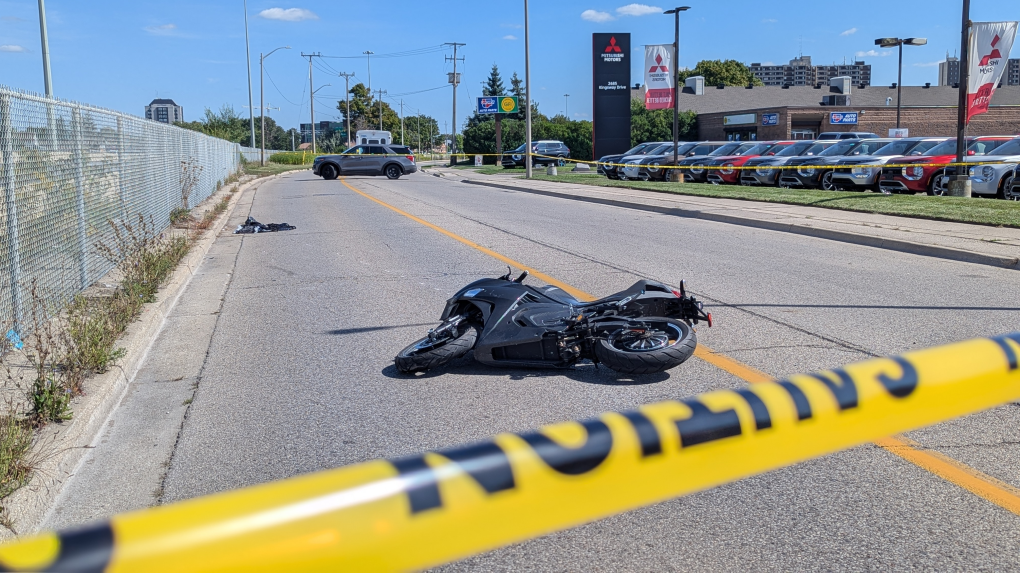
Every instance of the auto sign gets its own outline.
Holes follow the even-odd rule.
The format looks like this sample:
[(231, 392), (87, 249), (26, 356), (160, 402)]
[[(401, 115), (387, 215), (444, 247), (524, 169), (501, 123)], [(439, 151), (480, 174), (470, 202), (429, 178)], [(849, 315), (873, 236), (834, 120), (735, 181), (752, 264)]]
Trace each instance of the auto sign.
[(498, 113), (499, 109), (497, 105), (497, 97), (479, 97), (477, 108), (479, 114), (487, 114)]
[(773, 126), (778, 125), (779, 113), (763, 113), (761, 125), (764, 126)]
[(830, 112), (830, 124), (851, 124), (856, 125), (858, 122), (858, 112)]

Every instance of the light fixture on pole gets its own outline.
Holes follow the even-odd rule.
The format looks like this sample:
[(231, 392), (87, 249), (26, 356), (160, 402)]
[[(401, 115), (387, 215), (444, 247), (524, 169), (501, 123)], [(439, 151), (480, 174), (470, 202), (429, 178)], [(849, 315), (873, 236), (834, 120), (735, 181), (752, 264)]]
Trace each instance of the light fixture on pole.
[(250, 57), (250, 51), (247, 15), (246, 0), (243, 4), (244, 10), (245, 37), (246, 43), (246, 65), (248, 81), (248, 86), (250, 121), (250, 147), (254, 148), (255, 142), (254, 111), (252, 89)]
[(367, 60), (368, 82), (368, 91), (371, 95), (371, 77), (370, 56), (375, 53), (367, 50), (363, 52), (363, 55), (366, 55)]
[(315, 136), (314, 107), (314, 97), (315, 93), (325, 87), (331, 86), (331, 84), (325, 84), (316, 89), (311, 91), (310, 100), (310, 108), (311, 130), (311, 136), (312, 150), (315, 154), (317, 151)]
[(260, 54), (260, 108), (261, 130), (260, 137), (261, 141), (260, 150), (260, 165), (265, 166), (265, 115), (264, 92), (264, 59), (279, 49), (290, 49), (290, 45), (277, 48), (266, 54)]
[(346, 126), (345, 130), (346, 132), (347, 148), (349, 149), (351, 146), (350, 130), (351, 126), (350, 113), (350, 96), (349, 79), (355, 75), (352, 73), (341, 72), (337, 75), (345, 79), (346, 101)]
[[(679, 21), (680, 13), (689, 10), (690, 6), (682, 6), (663, 12), (667, 15), (671, 14), (675, 16), (675, 39), (674, 43), (672, 80), (674, 84), (673, 93), (673, 143), (674, 147), (673, 160), (673, 166), (678, 165), (679, 129), (679, 89), (678, 85), (679, 81), (678, 73), (679, 69)], [(674, 169), (670, 177), (675, 177), (679, 175), (679, 171)]]
[(885, 48), (898, 47), (899, 53), (899, 57), (897, 89), (897, 105), (896, 128), (899, 129), (901, 122), (901, 102), (903, 45), (908, 45), (919, 46), (927, 44), (926, 38), (880, 38), (875, 40), (875, 45)]

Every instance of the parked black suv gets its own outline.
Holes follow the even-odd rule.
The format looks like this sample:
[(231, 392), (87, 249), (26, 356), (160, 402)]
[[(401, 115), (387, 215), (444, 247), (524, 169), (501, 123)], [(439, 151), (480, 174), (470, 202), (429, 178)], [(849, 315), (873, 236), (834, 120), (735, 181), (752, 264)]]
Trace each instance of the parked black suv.
[[(566, 160), (570, 155), (570, 150), (563, 142), (551, 140), (532, 141), (532, 153), (536, 155), (533, 159), (534, 166), (555, 164), (559, 166), (565, 166)], [(525, 167), (525, 154), (526, 144), (523, 144), (511, 152), (504, 152), (501, 157), (501, 165), (505, 168)]]
[(414, 155), (408, 147), (397, 145), (358, 145), (346, 151), (342, 154), (317, 156), (313, 163), (313, 174), (321, 176), (327, 180), (335, 179), (340, 175), (368, 175), (373, 176), (384, 175), (390, 179), (396, 179), (405, 174), (413, 173), (417, 171)]

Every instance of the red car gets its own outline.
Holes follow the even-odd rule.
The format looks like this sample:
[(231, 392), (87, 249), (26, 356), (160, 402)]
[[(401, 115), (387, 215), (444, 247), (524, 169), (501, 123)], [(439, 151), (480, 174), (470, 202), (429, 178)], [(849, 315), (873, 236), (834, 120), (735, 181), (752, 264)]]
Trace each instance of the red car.
[[(883, 167), (879, 185), (882, 191), (903, 194), (927, 193), (929, 195), (944, 195), (947, 191), (947, 182), (943, 175), (945, 164), (954, 162), (956, 157), (956, 138), (952, 138), (930, 149), (922, 155), (897, 157), (889, 161), (890, 165), (910, 164), (905, 167)], [(983, 136), (979, 137), (968, 137), (967, 156), (980, 156), (989, 154), (997, 147), (1013, 139), (1013, 136)]]
[(707, 182), (715, 184), (738, 184), (740, 176), (740, 170), (730, 168), (743, 166), (750, 158), (762, 156), (772, 156), (796, 141), (772, 141), (770, 142), (762, 142), (739, 155), (717, 157), (705, 164), (710, 167), (720, 166), (720, 169), (710, 169), (707, 178)]

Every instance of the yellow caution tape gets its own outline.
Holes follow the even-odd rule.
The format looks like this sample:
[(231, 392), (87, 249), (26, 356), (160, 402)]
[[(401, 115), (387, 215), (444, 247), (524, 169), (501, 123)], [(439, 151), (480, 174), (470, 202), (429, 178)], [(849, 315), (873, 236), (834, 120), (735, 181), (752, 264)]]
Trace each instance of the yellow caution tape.
[(379, 460), (113, 517), (109, 522), (76, 531), (43, 534), (0, 546), (0, 566), (5, 570), (173, 571), (402, 570), (424, 568), (784, 466), (884, 437), (999, 405), (1020, 398), (1019, 332), (862, 362), (829, 371), (643, 406), (633, 411), (605, 414), (596, 419), (552, 425), (525, 434), (501, 434), (489, 441), (388, 461)]

